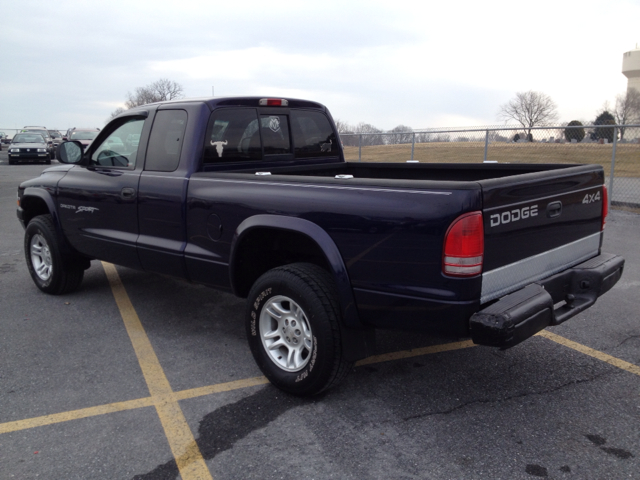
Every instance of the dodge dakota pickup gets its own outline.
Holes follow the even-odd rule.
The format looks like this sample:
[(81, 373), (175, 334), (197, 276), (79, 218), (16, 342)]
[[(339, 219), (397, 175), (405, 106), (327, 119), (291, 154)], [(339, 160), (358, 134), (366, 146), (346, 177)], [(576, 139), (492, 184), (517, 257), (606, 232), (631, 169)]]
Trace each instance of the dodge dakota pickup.
[[(274, 385), (296, 395), (312, 395), (333, 386), (345, 376), (355, 361), (375, 352), (375, 330), (399, 329), (470, 337), (477, 344), (509, 349), (548, 326), (558, 325), (589, 307), (621, 278), (625, 259), (601, 251), (608, 202), (603, 169), (595, 165), (532, 164), (346, 163), (339, 135), (328, 109), (316, 102), (293, 99), (253, 97), (219, 97), (162, 102), (125, 111), (111, 121), (88, 147), (73, 141), (60, 144), (56, 158), (62, 163), (19, 185), (17, 214), (25, 229), (24, 246), (27, 266), (37, 288), (52, 295), (77, 290), (92, 259), (180, 278), (247, 298), (245, 318), (249, 346), (259, 367)], [(136, 136), (136, 144), (122, 140)]]

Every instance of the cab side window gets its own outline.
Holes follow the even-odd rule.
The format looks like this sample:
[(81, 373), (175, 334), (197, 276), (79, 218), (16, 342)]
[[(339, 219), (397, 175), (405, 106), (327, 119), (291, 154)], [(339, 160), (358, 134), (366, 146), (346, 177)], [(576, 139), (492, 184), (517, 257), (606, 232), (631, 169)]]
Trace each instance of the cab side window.
[(210, 118), (205, 139), (203, 164), (226, 162), (239, 162), (257, 160), (262, 159), (262, 151), (258, 116), (256, 110), (251, 108), (222, 108), (214, 110)]
[(138, 117), (132, 117), (113, 131), (93, 152), (91, 156), (91, 165), (134, 169), (135, 167), (138, 151), (138, 145), (130, 146), (123, 141), (128, 135), (133, 134), (140, 135), (144, 124), (145, 119)]
[(183, 110), (161, 110), (156, 113), (149, 139), (145, 164), (145, 170), (150, 171), (171, 172), (176, 170), (178, 166), (187, 122), (187, 112)]
[(323, 113), (314, 111), (302, 110), (294, 110), (291, 115), (292, 131), (295, 149), (294, 152), (296, 158), (309, 158), (335, 156), (339, 154), (338, 143), (335, 133), (328, 119)]

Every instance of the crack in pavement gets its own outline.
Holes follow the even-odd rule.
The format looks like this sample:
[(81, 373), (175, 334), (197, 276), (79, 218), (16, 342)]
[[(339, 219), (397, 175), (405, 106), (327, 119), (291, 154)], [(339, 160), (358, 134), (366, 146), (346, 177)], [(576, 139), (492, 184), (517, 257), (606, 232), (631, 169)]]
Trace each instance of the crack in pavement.
[(510, 401), (511, 400), (536, 395), (543, 395), (556, 392), (568, 386), (591, 382), (605, 376), (615, 374), (618, 372), (606, 372), (586, 379), (568, 382), (554, 388), (541, 391), (523, 393), (503, 398), (488, 400), (476, 400), (461, 404), (446, 410), (425, 413), (402, 418), (402, 421), (407, 421), (438, 415), (446, 415), (471, 405), (480, 405)]
[(637, 339), (640, 338), (640, 335), (630, 335), (617, 345), (614, 347), (612, 348), (614, 349), (619, 347), (628, 341), (633, 339)]

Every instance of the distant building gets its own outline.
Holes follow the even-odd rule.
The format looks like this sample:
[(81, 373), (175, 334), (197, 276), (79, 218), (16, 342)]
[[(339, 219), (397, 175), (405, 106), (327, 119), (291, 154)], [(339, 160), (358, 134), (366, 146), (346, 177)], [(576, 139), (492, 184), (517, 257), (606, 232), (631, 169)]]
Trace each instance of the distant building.
[(640, 92), (640, 49), (636, 48), (636, 49), (623, 54), (622, 72), (628, 79), (627, 90), (634, 88)]

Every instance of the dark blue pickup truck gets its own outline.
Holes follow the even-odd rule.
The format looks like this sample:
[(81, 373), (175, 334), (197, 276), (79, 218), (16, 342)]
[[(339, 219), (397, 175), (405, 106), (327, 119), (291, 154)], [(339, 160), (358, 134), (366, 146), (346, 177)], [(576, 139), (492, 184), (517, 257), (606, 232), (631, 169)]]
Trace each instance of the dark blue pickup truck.
[[(279, 388), (298, 395), (316, 394), (343, 378), (355, 361), (374, 353), (375, 329), (398, 329), (469, 336), (478, 344), (509, 348), (548, 326), (557, 325), (592, 305), (621, 278), (625, 260), (600, 251), (608, 204), (602, 167), (591, 165), (529, 164), (345, 163), (340, 139), (328, 110), (318, 103), (294, 99), (238, 97), (183, 100), (146, 105), (124, 112), (109, 123), (87, 149), (77, 142), (61, 143), (57, 157), (64, 165), (46, 169), (39, 177), (20, 184), (18, 216), (25, 228), (25, 256), (33, 281), (44, 293), (61, 294), (77, 289), (92, 258), (140, 270), (171, 275), (247, 298), (246, 327), (251, 350), (263, 373)], [(124, 141), (135, 136), (137, 144)]]

